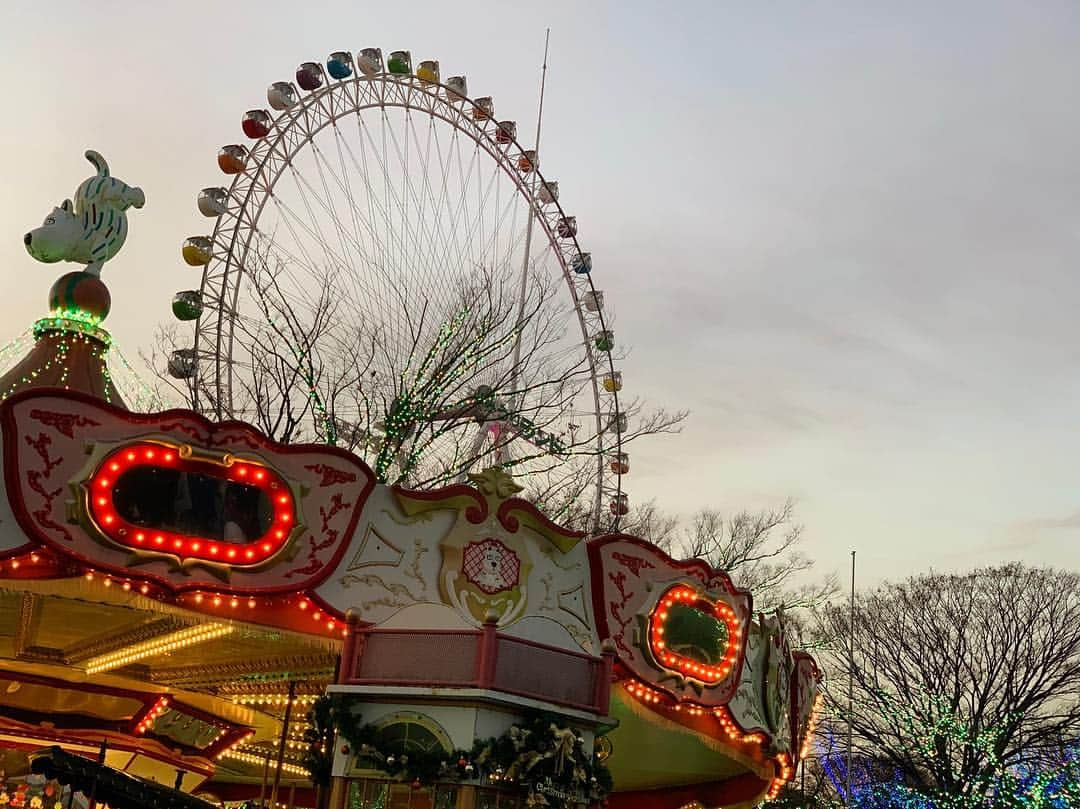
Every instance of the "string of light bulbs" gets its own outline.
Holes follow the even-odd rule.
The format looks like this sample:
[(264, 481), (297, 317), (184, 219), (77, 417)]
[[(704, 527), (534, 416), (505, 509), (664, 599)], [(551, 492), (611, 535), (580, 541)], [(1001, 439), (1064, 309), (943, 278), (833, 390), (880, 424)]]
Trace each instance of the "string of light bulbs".
[(88, 674), (100, 673), (122, 667), (141, 660), (218, 638), (233, 632), (234, 628), (232, 624), (209, 623), (189, 627), (88, 659), (82, 666)]

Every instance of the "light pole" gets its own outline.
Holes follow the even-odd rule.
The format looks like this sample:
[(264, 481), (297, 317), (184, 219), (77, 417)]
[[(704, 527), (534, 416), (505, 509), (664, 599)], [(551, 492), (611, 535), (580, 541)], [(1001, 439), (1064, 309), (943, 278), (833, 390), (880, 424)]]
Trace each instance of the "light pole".
[(848, 673), (849, 677), (848, 690), (848, 723), (847, 733), (845, 806), (850, 808), (851, 802), (852, 778), (853, 717), (854, 650), (855, 600), (856, 551), (851, 550), (851, 583), (849, 607), (849, 660)]

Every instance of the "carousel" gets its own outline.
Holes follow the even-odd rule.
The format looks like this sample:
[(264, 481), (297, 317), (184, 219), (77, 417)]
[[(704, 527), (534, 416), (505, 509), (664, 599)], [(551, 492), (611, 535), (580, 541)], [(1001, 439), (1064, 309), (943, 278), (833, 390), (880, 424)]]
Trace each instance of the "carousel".
[[(33, 259), (85, 265), (56, 279), (24, 351), (0, 380), (0, 438), (4, 480), (0, 505), (0, 809), (63, 809), (104, 804), (120, 809), (159, 805), (188, 809), (237, 804), (310, 809), (500, 809), (504, 807), (749, 807), (775, 796), (794, 772), (812, 736), (820, 677), (812, 657), (790, 648), (781, 615), (755, 614), (752, 596), (700, 560), (674, 560), (647, 540), (596, 525), (588, 533), (563, 527), (523, 496), (525, 479), (496, 464), (437, 487), (410, 488), (333, 443), (277, 443), (249, 422), (177, 409), (149, 412), (120, 389), (106, 320), (111, 299), (100, 270), (124, 245), (129, 209), (143, 206), (144, 192), (113, 177), (103, 157), (86, 152), (96, 172), (23, 240)], [(377, 64), (355, 75), (335, 53), (327, 68), (339, 82), (389, 81), (449, 95), (439, 77)], [(205, 297), (181, 296), (183, 316), (204, 317)], [(302, 87), (323, 100), (325, 73), (318, 64)], [(174, 356), (173, 376), (184, 379), (198, 355)], [(617, 475), (627, 463), (619, 445), (605, 447)], [(610, 513), (617, 517), (626, 496), (617, 488)]]

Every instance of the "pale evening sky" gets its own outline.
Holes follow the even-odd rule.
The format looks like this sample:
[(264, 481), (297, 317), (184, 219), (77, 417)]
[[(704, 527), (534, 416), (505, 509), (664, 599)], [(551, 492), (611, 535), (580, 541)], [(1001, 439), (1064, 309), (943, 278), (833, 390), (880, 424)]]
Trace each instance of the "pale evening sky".
[(220, 144), (243, 141), (239, 123), (244, 110), (265, 106), (266, 85), (335, 50), (375, 46), (440, 60), (445, 74), (466, 73), (472, 95), (487, 95), (531, 132), (545, 26), (553, 30), (542, 148), (545, 173), (560, 181), (562, 202), (575, 213), (630, 357), (623, 365), (628, 390), (693, 414), (683, 434), (635, 447), (629, 492), (671, 510), (755, 508), (793, 496), (807, 531), (807, 550), (826, 569), (843, 569), (856, 547), (865, 580), (1012, 560), (1080, 569), (1080, 350), (1077, 346), (1080, 102), (1080, 6), (1069, 2), (828, 3), (598, 2), (63, 2), (6, 7), (0, 40), (5, 79), (0, 146), (6, 158), (0, 205), (4, 341), (40, 314), (57, 268), (36, 264), (25, 252), (20, 238), (87, 175), (86, 147), (103, 152), (116, 175), (146, 190), (147, 206), (131, 214), (128, 247), (105, 270), (115, 304), (109, 327), (130, 358), (149, 345), (174, 291), (199, 285), (178, 254), (183, 237), (206, 230), (194, 204), (198, 189), (223, 182), (214, 158)]

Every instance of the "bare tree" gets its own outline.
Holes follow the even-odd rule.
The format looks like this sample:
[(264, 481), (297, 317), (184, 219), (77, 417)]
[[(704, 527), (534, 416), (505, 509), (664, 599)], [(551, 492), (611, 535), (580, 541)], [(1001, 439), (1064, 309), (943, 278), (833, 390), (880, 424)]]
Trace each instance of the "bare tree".
[(728, 573), (736, 585), (750, 590), (754, 596), (755, 608), (763, 611), (784, 610), (797, 631), (801, 629), (803, 616), (807, 611), (823, 606), (839, 591), (835, 576), (827, 576), (822, 579), (808, 579), (815, 563), (802, 550), (803, 526), (794, 520), (794, 502), (788, 499), (780, 507), (754, 512), (743, 511), (726, 518), (717, 509), (701, 509), (685, 522), (661, 511), (651, 502), (638, 506), (621, 530), (644, 536), (678, 558), (699, 558)]
[(833, 717), (846, 719), (848, 683), (853, 687), (854, 706), (851, 712), (857, 755), (883, 761), (900, 772), (906, 784), (923, 794), (949, 800), (948, 805), (978, 806), (1020, 762), (1057, 760), (1080, 726), (1080, 575), (1016, 564), (982, 569), (963, 575), (924, 574), (896, 584), (885, 584), (857, 598), (854, 613), (854, 654), (850, 655), (847, 606), (824, 611), (824, 632), (841, 640), (824, 656)]
[[(269, 437), (282, 442), (317, 441), (345, 447), (367, 460), (381, 481), (421, 488), (444, 485), (481, 466), (497, 465), (527, 476), (529, 494), (560, 522), (587, 523), (599, 464), (611, 460), (597, 457), (598, 433), (609, 433), (606, 445), (615, 446), (613, 431), (620, 431), (623, 446), (643, 436), (678, 430), (687, 413), (645, 412), (639, 400), (623, 403), (621, 419), (590, 412), (593, 370), (580, 347), (580, 336), (568, 332), (567, 303), (559, 295), (555, 280), (531, 275), (521, 298), (520, 280), (513, 271), (478, 268), (438, 291), (402, 291), (397, 310), (386, 315), (394, 321), (368, 323), (345, 317), (338, 277), (328, 268), (321, 289), (306, 289), (301, 297), (282, 286), (289, 269), (268, 247), (259, 252), (246, 287), (248, 299), (236, 312), (231, 356), (233, 385), (230, 401), (220, 403), (212, 374), (193, 374), (172, 386), (188, 405), (203, 412), (254, 421)], [(175, 333), (163, 333), (159, 351), (169, 356), (175, 349)], [(206, 366), (218, 359), (203, 357)]]

